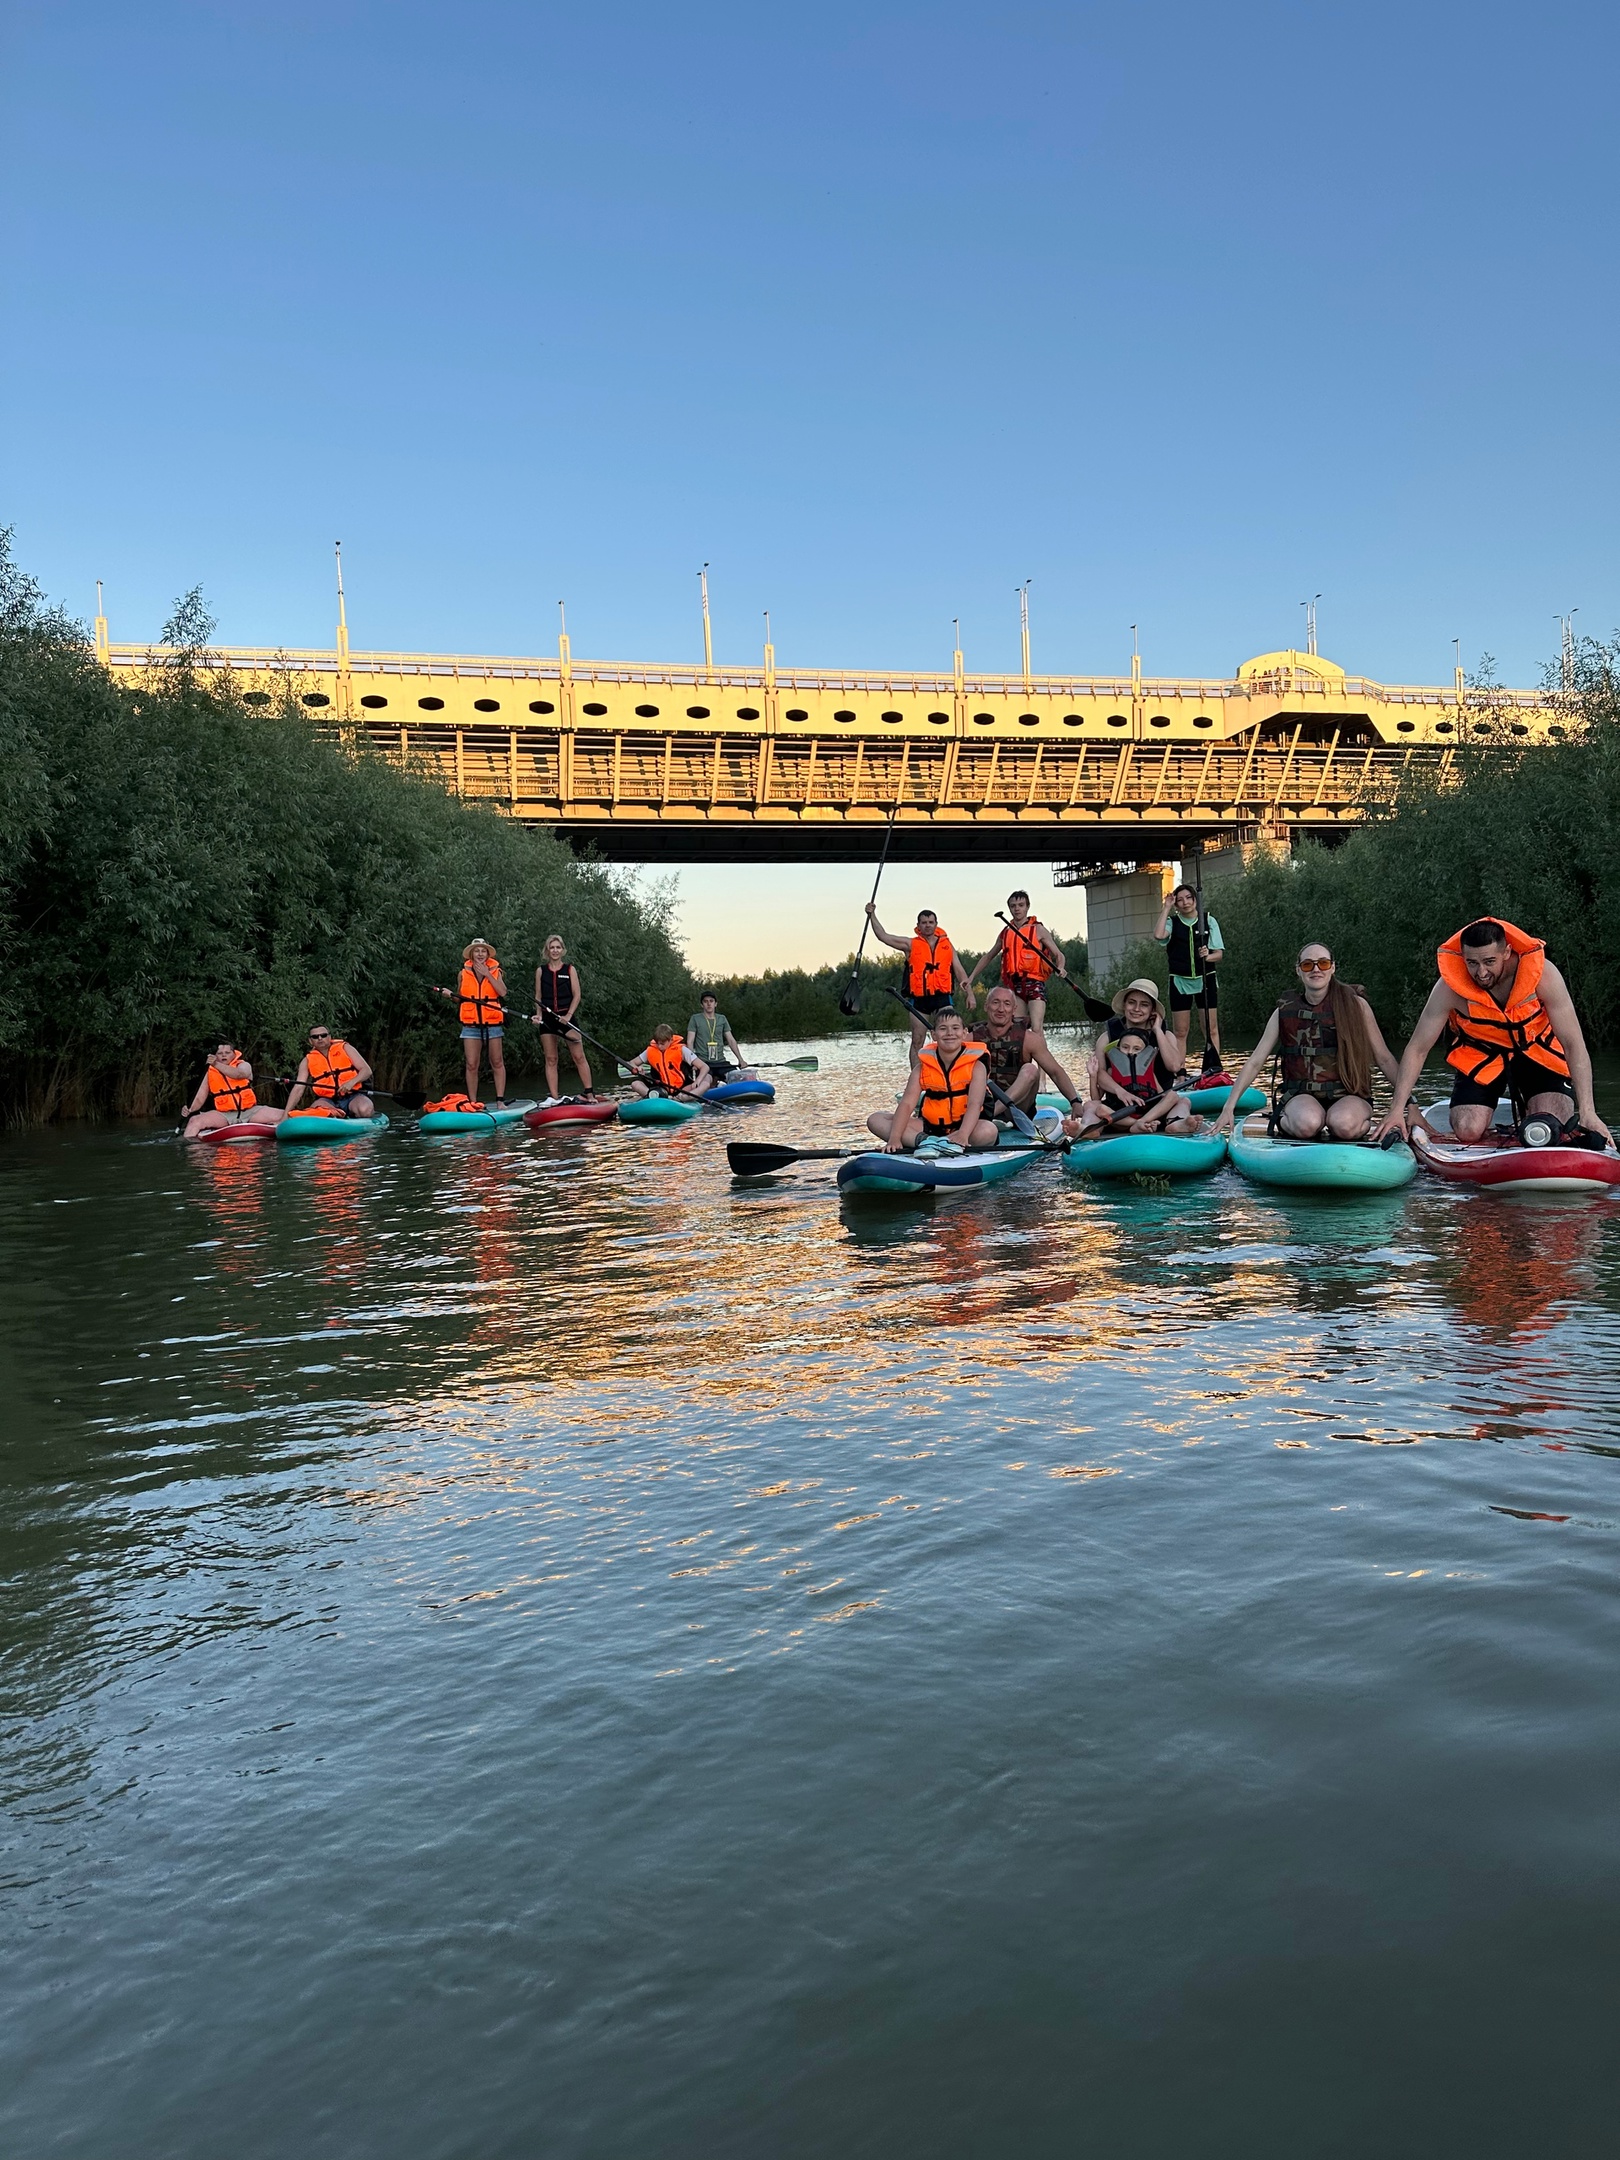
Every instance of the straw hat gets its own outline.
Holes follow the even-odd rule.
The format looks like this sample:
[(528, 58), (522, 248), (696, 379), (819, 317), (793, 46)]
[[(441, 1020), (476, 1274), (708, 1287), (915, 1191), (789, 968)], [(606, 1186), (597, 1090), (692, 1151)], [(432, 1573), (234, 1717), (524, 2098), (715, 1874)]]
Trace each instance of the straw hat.
[(1153, 980), (1145, 978), (1137, 978), (1128, 984), (1113, 997), (1112, 1006), (1116, 1014), (1123, 1014), (1125, 997), (1133, 993), (1141, 993), (1152, 999), (1158, 1018), (1162, 1023), (1165, 1019), (1165, 1006), (1157, 985)]

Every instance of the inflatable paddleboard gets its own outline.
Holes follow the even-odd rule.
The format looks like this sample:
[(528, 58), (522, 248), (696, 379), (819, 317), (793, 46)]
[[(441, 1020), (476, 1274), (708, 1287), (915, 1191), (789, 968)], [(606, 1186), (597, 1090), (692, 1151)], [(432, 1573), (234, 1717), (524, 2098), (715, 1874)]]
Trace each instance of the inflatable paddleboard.
[(619, 1105), (611, 1101), (590, 1101), (574, 1098), (536, 1106), (523, 1112), (523, 1123), (532, 1130), (564, 1129), (588, 1126), (609, 1121), (617, 1117)]
[(1138, 1133), (1073, 1143), (1061, 1158), (1062, 1168), (1074, 1175), (1105, 1179), (1144, 1175), (1159, 1177), (1188, 1177), (1208, 1175), (1218, 1169), (1228, 1153), (1224, 1135), (1168, 1135), (1160, 1133)]
[(702, 1100), (711, 1102), (766, 1103), (774, 1101), (776, 1092), (773, 1084), (759, 1079), (726, 1082), (710, 1089)]
[(536, 1107), (533, 1099), (527, 1099), (498, 1110), (491, 1106), (476, 1112), (466, 1111), (424, 1111), (418, 1119), (417, 1130), (423, 1134), (480, 1131), (488, 1132), (517, 1121)]
[[(1231, 1088), (1225, 1085), (1182, 1089), (1193, 1111), (1201, 1115), (1215, 1115), (1225, 1108), (1231, 1094)], [(1252, 1086), (1244, 1091), (1236, 1106), (1238, 1111), (1249, 1112), (1265, 1107), (1266, 1097), (1263, 1090)]]
[(619, 1120), (632, 1124), (655, 1125), (680, 1123), (698, 1115), (701, 1108), (700, 1100), (679, 1100), (669, 1097), (650, 1096), (621, 1102), (617, 1107)]
[(250, 1122), (209, 1129), (190, 1137), (194, 1140), (215, 1146), (262, 1143), (275, 1141), (276, 1126), (268, 1123)]
[(385, 1113), (368, 1118), (353, 1118), (291, 1112), (274, 1129), (278, 1142), (290, 1144), (328, 1144), (345, 1142), (373, 1135), (387, 1128), (390, 1121)]
[(1418, 1163), (1410, 1146), (1400, 1143), (1388, 1150), (1357, 1143), (1307, 1141), (1236, 1134), (1228, 1142), (1228, 1156), (1240, 1173), (1251, 1181), (1277, 1187), (1376, 1191), (1396, 1189), (1411, 1182)]
[(851, 1158), (838, 1166), (837, 1183), (843, 1193), (857, 1195), (915, 1194), (920, 1191), (975, 1187), (1005, 1180), (1041, 1157), (1043, 1150), (1027, 1146), (931, 1157), (875, 1151)]
[(1424, 1117), (1448, 1137), (1436, 1141), (1417, 1128), (1412, 1145), (1424, 1167), (1442, 1177), (1503, 1191), (1572, 1193), (1590, 1196), (1607, 1187), (1620, 1185), (1620, 1153), (1568, 1147), (1526, 1147), (1516, 1137), (1511, 1103), (1500, 1100), (1485, 1141), (1468, 1145), (1450, 1139), (1449, 1103), (1426, 1107)]

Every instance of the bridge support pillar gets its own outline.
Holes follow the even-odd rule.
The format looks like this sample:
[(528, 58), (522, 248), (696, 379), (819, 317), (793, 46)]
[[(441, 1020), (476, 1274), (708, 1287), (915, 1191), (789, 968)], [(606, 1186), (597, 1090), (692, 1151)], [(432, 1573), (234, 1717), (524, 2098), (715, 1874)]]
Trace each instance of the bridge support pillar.
[(1102, 868), (1083, 879), (1087, 902), (1087, 955), (1092, 978), (1100, 983), (1135, 944), (1152, 939), (1157, 917), (1173, 878), (1169, 867), (1159, 864), (1142, 864), (1123, 872)]

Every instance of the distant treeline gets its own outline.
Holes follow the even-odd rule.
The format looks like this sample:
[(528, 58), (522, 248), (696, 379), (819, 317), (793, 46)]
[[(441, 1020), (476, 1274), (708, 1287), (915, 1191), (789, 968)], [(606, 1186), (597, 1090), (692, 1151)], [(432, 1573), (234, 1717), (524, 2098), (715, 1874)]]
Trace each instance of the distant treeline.
[[(901, 989), (905, 956), (870, 941), (860, 969), (860, 1013), (853, 1020), (839, 1013), (839, 998), (850, 978), (854, 954), (838, 964), (811, 972), (803, 970), (770, 971), (763, 975), (705, 979), (702, 988), (714, 991), (743, 1046), (770, 1039), (826, 1035), (853, 1030), (895, 1030), (910, 1025), (904, 1009), (887, 991)], [(1058, 983), (1052, 991), (1048, 1018), (1054, 1023), (1080, 1016), (1077, 1000)], [(1086, 975), (1086, 948), (1083, 940), (1060, 940), (1071, 973), (1082, 983)], [(970, 973), (979, 955), (965, 951), (959, 955)], [(988, 982), (982, 977), (978, 986), (981, 999)], [(986, 970), (989, 986), (995, 982), (994, 969)]]
[(1229, 955), (1220, 975), (1223, 1015), (1240, 1040), (1253, 1040), (1279, 995), (1294, 985), (1293, 962), (1302, 943), (1314, 937), (1329, 943), (1345, 977), (1363, 983), (1385, 1031), (1397, 1047), (1409, 1032), (1435, 979), (1435, 948), (1453, 932), (1484, 913), (1504, 917), (1547, 941), (1550, 957), (1566, 975), (1590, 1043), (1613, 1043), (1620, 1035), (1620, 644), (1585, 639), (1578, 644), (1571, 687), (1549, 673), (1548, 698), (1561, 709), (1564, 739), (1533, 745), (1496, 719), (1485, 684), (1455, 757), (1452, 785), (1440, 788), (1431, 773), (1414, 773), (1395, 803), (1337, 849), (1308, 844), (1289, 857), (1258, 857), (1243, 878), (1211, 891)]
[[(371, 751), (322, 740), (295, 706), (271, 715), (245, 708), (233, 680), (208, 664), (210, 625), (193, 593), (165, 631), (169, 657), (137, 688), (121, 688), (98, 664), (81, 628), (47, 605), (0, 540), (0, 911), (9, 963), (0, 982), (0, 1111), (12, 1120), (103, 1113), (171, 1113), (197, 1083), (205, 1052), (224, 1036), (242, 1045), (261, 1074), (291, 1071), (312, 1023), (324, 1020), (357, 1043), (387, 1085), (440, 1085), (460, 1078), (456, 1014), (430, 988), (454, 981), (464, 943), (480, 933), (500, 952), (514, 1004), (527, 1010), (543, 938), (558, 930), (588, 980), (592, 1031), (638, 1051), (656, 1017), (687, 1015), (695, 987), (671, 935), (666, 900), (485, 808), (457, 801), (435, 778), (401, 771)], [(516, 1070), (538, 1070), (537, 1039), (525, 1024), (509, 1038)]]

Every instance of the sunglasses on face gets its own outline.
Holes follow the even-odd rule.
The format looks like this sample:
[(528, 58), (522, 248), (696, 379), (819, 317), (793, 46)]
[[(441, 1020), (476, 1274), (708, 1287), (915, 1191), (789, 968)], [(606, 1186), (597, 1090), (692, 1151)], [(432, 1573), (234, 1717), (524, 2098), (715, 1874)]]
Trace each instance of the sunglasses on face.
[(1307, 959), (1297, 962), (1298, 970), (1303, 973), (1320, 974), (1331, 973), (1335, 964), (1332, 959)]

